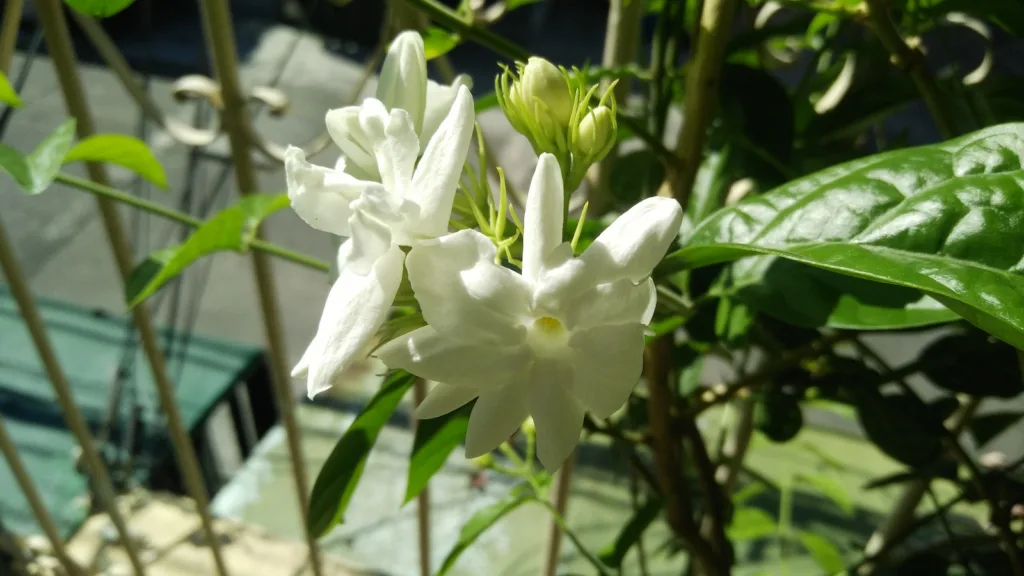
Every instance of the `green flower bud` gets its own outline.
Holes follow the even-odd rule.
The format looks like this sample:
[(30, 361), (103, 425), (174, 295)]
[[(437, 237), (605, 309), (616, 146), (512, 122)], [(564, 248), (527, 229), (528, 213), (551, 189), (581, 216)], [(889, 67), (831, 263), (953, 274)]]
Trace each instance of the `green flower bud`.
[(616, 136), (616, 125), (612, 111), (604, 105), (599, 105), (588, 112), (579, 123), (575, 144), (576, 149), (585, 157), (595, 162), (603, 158), (614, 144)]
[[(520, 80), (520, 98), (530, 109), (546, 109), (551, 121), (555, 122), (563, 128), (569, 125), (573, 109), (574, 98), (564, 75), (559, 69), (547, 60), (537, 57), (530, 57), (522, 72)], [(544, 106), (537, 106), (538, 100)]]
[(536, 426), (532, 416), (528, 416), (526, 420), (521, 424), (521, 429), (525, 434), (530, 435), (535, 434), (536, 430)]

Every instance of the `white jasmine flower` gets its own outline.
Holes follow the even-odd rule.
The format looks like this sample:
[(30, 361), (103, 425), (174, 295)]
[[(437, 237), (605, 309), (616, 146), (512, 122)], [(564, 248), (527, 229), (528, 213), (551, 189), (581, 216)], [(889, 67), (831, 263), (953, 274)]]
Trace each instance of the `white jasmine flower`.
[(316, 336), (293, 371), (293, 377), (306, 377), (309, 397), (334, 385), (344, 370), (365, 357), (374, 336), (385, 321), (401, 281), (405, 254), (399, 246), (412, 246), (418, 241), (446, 234), (457, 184), (467, 155), (475, 118), (473, 101), (468, 89), (463, 86), (417, 162), (420, 146), (411, 113), (395, 107), (389, 111), (380, 100), (368, 99), (358, 109), (344, 129), (349, 142), (358, 142), (366, 157), (359, 160), (374, 164), (380, 182), (362, 180), (344, 170), (309, 165), (298, 148), (289, 148), (286, 157), (286, 177), (293, 208), (313, 228), (352, 238), (340, 246), (338, 257), (339, 275), (328, 296)]
[(558, 469), (578, 443), (585, 411), (603, 419), (623, 405), (641, 375), (645, 328), (653, 313), (657, 293), (650, 275), (679, 231), (683, 211), (674, 199), (650, 198), (639, 203), (609, 226), (581, 256), (575, 259), (568, 243), (563, 241), (563, 182), (556, 158), (543, 153), (531, 184), (525, 213), (522, 275), (494, 263), (496, 248), (490, 239), (475, 230), (465, 230), (418, 245), (409, 255), (405, 266), (427, 325), (383, 345), (375, 354), (387, 365), (438, 383), (415, 413), (420, 419), (441, 416), (477, 398), (465, 440), (468, 459), (485, 454), (505, 441), (531, 415), (536, 424), (538, 458), (548, 470)]

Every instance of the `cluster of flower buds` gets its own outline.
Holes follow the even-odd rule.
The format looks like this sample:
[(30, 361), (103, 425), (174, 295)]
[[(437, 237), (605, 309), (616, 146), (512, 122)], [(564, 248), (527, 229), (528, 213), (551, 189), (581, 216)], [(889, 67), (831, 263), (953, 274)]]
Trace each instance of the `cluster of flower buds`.
[(598, 86), (588, 88), (582, 80), (583, 74), (574, 69), (572, 74), (542, 58), (532, 56), (525, 64), (517, 63), (515, 72), (508, 68), (495, 79), (498, 102), (514, 129), (527, 137), (537, 154), (549, 153), (555, 156), (563, 168), (563, 178), (569, 192), (578, 187), (589, 167), (604, 158), (614, 145), (617, 137), (616, 104), (610, 87), (595, 105), (591, 104)]

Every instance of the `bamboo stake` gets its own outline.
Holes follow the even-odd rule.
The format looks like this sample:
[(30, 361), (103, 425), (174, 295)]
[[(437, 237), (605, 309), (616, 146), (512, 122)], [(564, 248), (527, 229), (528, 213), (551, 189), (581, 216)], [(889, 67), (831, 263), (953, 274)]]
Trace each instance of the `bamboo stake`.
[[(204, 0), (199, 4), (212, 66), (219, 84), (224, 105), (222, 112), (222, 124), (228, 136), (233, 159), (236, 182), (242, 196), (257, 193), (257, 185), (251, 153), (253, 132), (238, 74), (236, 47), (229, 5), (226, 0)], [(290, 387), (291, 378), (286, 363), (283, 334), (274, 283), (271, 261), (262, 252), (252, 252), (252, 258), (269, 354), (273, 384), (289, 447), (289, 453), (304, 531), (314, 575), (322, 575), (322, 561), (315, 534), (309, 529), (309, 484), (303, 456), (300, 431), (295, 413), (295, 400)]]
[[(147, 306), (141, 305), (132, 309), (132, 316), (151, 370), (162, 408), (167, 418), (168, 429), (178, 465), (188, 492), (195, 503), (218, 574), (224, 576), (228, 575), (209, 509), (209, 500), (194, 447), (177, 405), (173, 386), (167, 375), (165, 360), (157, 342), (155, 330)], [(76, 64), (76, 59), (62, 5), (58, 0), (35, 0), (38, 16), (69, 114), (75, 117), (78, 136), (82, 140), (95, 132)], [(114, 258), (122, 281), (126, 282), (132, 273), (132, 256), (116, 204), (104, 198), (97, 197), (97, 204)], [(90, 179), (104, 186), (110, 184), (102, 164), (88, 163), (87, 168)]]
[(2, 225), (0, 223), (0, 266), (11, 290), (47, 375), (53, 386), (67, 425), (81, 447), (85, 467), (90, 476), (100, 502), (116, 528), (134, 571), (140, 576), (145, 574), (144, 565), (135, 542), (131, 538), (127, 525), (117, 507), (115, 493), (109, 474), (96, 448), (85, 419), (75, 403), (71, 390), (47, 335), (44, 323), (33, 298), (23, 272), (17, 261)]
[(24, 4), (24, 0), (7, 0), (5, 4), (2, 20), (0, 24), (0, 70), (3, 70), (6, 75), (10, 71), (17, 40), (18, 33), (22, 16)]

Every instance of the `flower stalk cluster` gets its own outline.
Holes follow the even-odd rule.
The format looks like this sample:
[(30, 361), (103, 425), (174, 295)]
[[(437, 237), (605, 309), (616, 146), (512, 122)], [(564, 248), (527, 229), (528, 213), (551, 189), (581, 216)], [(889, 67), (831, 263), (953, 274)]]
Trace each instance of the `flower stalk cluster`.
[(525, 63), (517, 63), (515, 71), (506, 67), (503, 73), (495, 79), (495, 90), (499, 105), (515, 130), (527, 137), (537, 154), (550, 153), (557, 158), (563, 171), (563, 177), (568, 193), (578, 188), (590, 166), (604, 158), (614, 146), (617, 137), (616, 104), (613, 92), (614, 84), (608, 88), (595, 105), (591, 104), (598, 89), (596, 85), (588, 88), (582, 80), (585, 75), (575, 68), (572, 75), (565, 68), (557, 67), (543, 58), (532, 57)]

